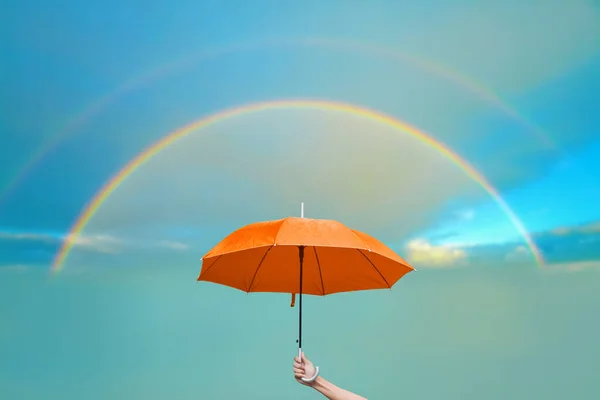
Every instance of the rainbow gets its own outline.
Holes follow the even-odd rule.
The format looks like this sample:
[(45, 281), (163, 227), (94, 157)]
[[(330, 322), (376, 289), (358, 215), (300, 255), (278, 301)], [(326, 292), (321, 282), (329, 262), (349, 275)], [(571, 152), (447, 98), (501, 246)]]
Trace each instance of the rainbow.
[(52, 267), (52, 273), (58, 273), (63, 267), (64, 263), (76, 241), (79, 235), (107, 198), (138, 168), (148, 161), (155, 155), (172, 144), (192, 133), (231, 118), (267, 110), (282, 109), (316, 109), (346, 113), (365, 118), (396, 129), (409, 135), (433, 148), (456, 165), (466, 174), (488, 192), (511, 221), (516, 229), (522, 236), (537, 264), (543, 268), (544, 261), (541, 253), (523, 224), (493, 186), (470, 164), (443, 144), (420, 130), (404, 122), (392, 117), (370, 109), (350, 104), (330, 101), (314, 100), (279, 100), (248, 104), (219, 112), (200, 119), (178, 129), (167, 135), (144, 150), (108, 181), (86, 206), (74, 224), (55, 257)]
[(332, 50), (349, 52), (412, 65), (432, 75), (449, 81), (500, 111), (517, 123), (538, 139), (543, 146), (550, 148), (558, 147), (541, 128), (525, 118), (491, 89), (476, 81), (448, 67), (416, 55), (384, 46), (355, 41), (315, 37), (317, 38), (281, 38), (239, 43), (197, 53), (144, 72), (127, 81), (111, 92), (95, 101), (72, 118), (63, 129), (39, 146), (15, 176), (7, 182), (0, 195), (0, 201), (7, 197), (35, 168), (45, 157), (64, 140), (122, 96), (172, 73), (202, 61), (236, 53), (274, 47), (299, 46), (327, 48)]

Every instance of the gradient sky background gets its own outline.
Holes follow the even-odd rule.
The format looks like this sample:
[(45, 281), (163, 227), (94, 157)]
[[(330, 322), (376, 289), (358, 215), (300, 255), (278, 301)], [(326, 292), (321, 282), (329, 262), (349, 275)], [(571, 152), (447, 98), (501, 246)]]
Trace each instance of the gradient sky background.
[[(306, 299), (304, 347), (326, 378), (373, 399), (590, 399), (599, 397), (600, 335), (600, 88), (600, 4), (595, 1), (344, 1), (242, 1), (163, 1), (45, 2), (31, 0), (2, 3), (0, 103), (0, 397), (10, 399), (305, 399), (319, 396), (294, 382), (290, 365), (296, 349), (297, 309), (289, 308), (289, 295), (245, 293), (197, 281), (201, 256), (229, 232), (244, 223), (299, 214), (299, 202), (306, 202), (306, 216), (336, 219), (380, 238), (418, 268), (389, 290)], [(544, 256), (545, 266), (537, 265), (520, 232), (488, 192), (435, 149), (398, 130), (349, 113), (309, 109), (272, 109), (231, 118), (179, 140), (138, 169), (106, 200), (82, 232), (59, 274), (50, 275), (52, 260), (77, 217), (102, 186), (142, 150), (175, 129), (219, 111), (256, 102), (282, 99), (313, 99), (342, 102), (372, 109), (413, 125), (453, 149), (485, 176), (522, 222)]]

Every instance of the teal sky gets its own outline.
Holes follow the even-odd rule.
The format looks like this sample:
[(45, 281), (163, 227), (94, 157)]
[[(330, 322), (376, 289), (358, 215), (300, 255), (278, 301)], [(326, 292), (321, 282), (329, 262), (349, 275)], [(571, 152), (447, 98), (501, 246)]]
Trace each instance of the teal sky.
[[(49, 4), (31, 0), (2, 4), (7, 23), (1, 27), (0, 120), (0, 398), (17, 399), (305, 399), (319, 396), (294, 382), (290, 365), (296, 350), (297, 308), (289, 308), (290, 295), (250, 294), (196, 281), (202, 255), (234, 228), (250, 222), (299, 214), (300, 202), (305, 202), (307, 217), (336, 219), (381, 239), (417, 268), (389, 290), (306, 299), (304, 348), (326, 377), (369, 398), (470, 399), (592, 399), (600, 396), (594, 377), (600, 359), (598, 309), (600, 305), (600, 115), (600, 6), (585, 0), (533, 2), (344, 1), (179, 2), (108, 1), (96, 4), (63, 0)], [(172, 144), (135, 171), (105, 201), (78, 238), (59, 275), (49, 275), (52, 260), (77, 217), (102, 186), (140, 152), (175, 129), (219, 111), (257, 102), (306, 99), (341, 102), (374, 110), (413, 125), (453, 150), (482, 174), (516, 215), (545, 259), (545, 266), (536, 265), (522, 234), (493, 197), (439, 151), (403, 131), (351, 113), (310, 108), (271, 109), (228, 118)]]

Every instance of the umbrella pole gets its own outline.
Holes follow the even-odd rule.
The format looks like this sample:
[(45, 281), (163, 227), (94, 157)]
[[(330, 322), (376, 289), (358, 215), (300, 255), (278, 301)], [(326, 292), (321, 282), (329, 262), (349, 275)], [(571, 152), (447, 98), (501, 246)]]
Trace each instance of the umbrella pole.
[[(300, 269), (299, 292), (299, 334), (298, 336), (299, 354), (298, 356), (301, 361), (302, 359), (302, 295), (303, 273), (303, 266), (304, 250), (304, 246), (299, 246), (299, 259)], [(301, 206), (301, 218), (304, 218), (304, 204), (302, 201)]]
[(299, 246), (299, 258), (300, 270), (299, 293), (299, 333), (298, 337), (299, 355), (300, 361), (302, 358), (302, 295), (303, 273), (303, 266), (304, 250), (304, 246)]

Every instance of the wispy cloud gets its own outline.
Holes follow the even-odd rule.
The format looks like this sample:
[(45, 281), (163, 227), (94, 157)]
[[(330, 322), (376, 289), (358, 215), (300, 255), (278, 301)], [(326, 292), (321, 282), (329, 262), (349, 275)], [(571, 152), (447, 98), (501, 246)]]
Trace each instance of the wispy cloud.
[(11, 264), (7, 265), (0, 265), (0, 273), (4, 272), (5, 273), (25, 273), (32, 269), (34, 267), (33, 266), (25, 264)]
[(185, 251), (191, 247), (187, 244), (182, 242), (169, 240), (149, 241), (138, 241), (107, 234), (84, 234), (69, 236), (63, 236), (49, 233), (29, 232), (20, 232), (0, 231), (0, 240), (19, 241), (27, 241), (58, 245), (66, 240), (72, 240), (74, 247), (84, 250), (98, 253), (111, 254), (116, 254), (127, 248), (157, 246), (161, 248), (179, 251)]
[(98, 235), (82, 235), (73, 237), (73, 242), (75, 246), (93, 251), (103, 253), (109, 253), (113, 254), (119, 252), (122, 246), (127, 245), (124, 240), (108, 235), (96, 234)]
[(462, 210), (457, 212), (457, 214), (456, 214), (459, 219), (465, 221), (470, 221), (474, 219), (475, 217), (475, 210), (471, 209), (465, 209), (467, 210)]
[(72, 238), (74, 246), (102, 253), (113, 253), (118, 252), (118, 247), (124, 244), (123, 240), (110, 235), (98, 234), (71, 236), (62, 236), (57, 234), (42, 232), (17, 232), (5, 231), (0, 233), (0, 240), (27, 241), (40, 242), (48, 244), (57, 244), (62, 242), (67, 239)]
[(4, 239), (5, 240), (31, 241), (37, 241), (49, 243), (55, 243), (58, 239), (57, 237), (52, 235), (43, 233), (23, 232), (4, 232), (0, 231), (0, 240)]
[(550, 264), (546, 266), (547, 270), (554, 272), (567, 272), (571, 273), (580, 272), (586, 270), (596, 270), (600, 271), (600, 260), (591, 260), (587, 261), (581, 261), (569, 262)]
[(505, 256), (505, 260), (510, 262), (513, 261), (521, 261), (525, 260), (529, 257), (530, 251), (525, 245), (518, 245), (510, 252)]
[(164, 240), (166, 241), (162, 241), (158, 242), (158, 245), (162, 247), (174, 250), (181, 251), (185, 251), (189, 250), (190, 246), (187, 244), (182, 242), (174, 241), (170, 241)]
[(593, 234), (600, 233), (600, 221), (596, 221), (591, 223), (577, 226), (565, 227), (560, 227), (555, 229), (551, 231), (554, 235), (563, 236), (573, 234)]
[(545, 232), (540, 232), (533, 235), (534, 240), (542, 250), (549, 256), (559, 262), (590, 260), (600, 259), (600, 221), (593, 221), (588, 223), (579, 225), (558, 227)]

